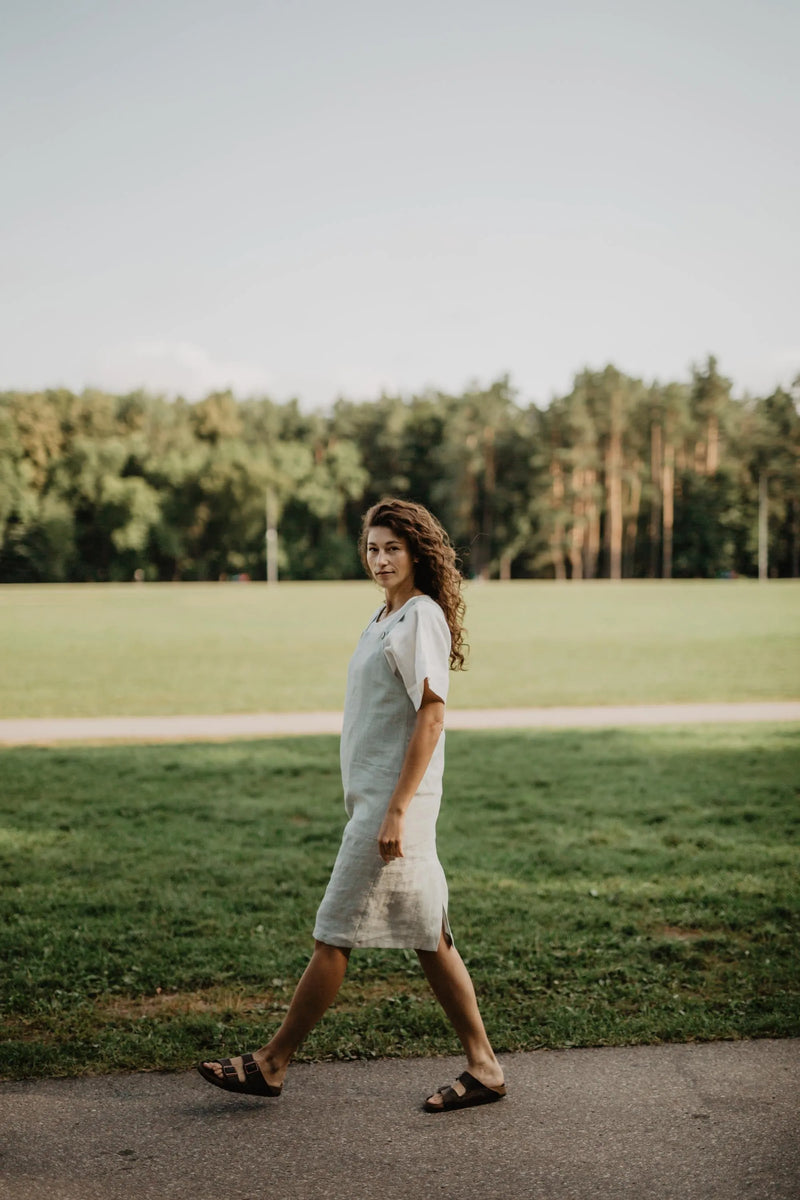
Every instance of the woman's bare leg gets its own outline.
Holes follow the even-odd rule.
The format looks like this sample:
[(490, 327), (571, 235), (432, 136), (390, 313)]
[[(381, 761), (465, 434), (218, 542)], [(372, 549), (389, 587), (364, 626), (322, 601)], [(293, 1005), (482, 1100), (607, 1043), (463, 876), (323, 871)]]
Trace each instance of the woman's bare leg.
[[(504, 1081), (503, 1071), (494, 1054), (483, 1024), (470, 975), (458, 952), (442, 933), (437, 951), (417, 951), (422, 967), (436, 997), (452, 1025), (465, 1051), (469, 1073), (488, 1087), (499, 1087)], [(440, 1094), (436, 1093), (430, 1098), (433, 1103), (440, 1103)], [(455, 1083), (456, 1090), (462, 1090), (462, 1085)]]
[[(290, 1060), (299, 1045), (324, 1014), (337, 995), (347, 968), (350, 950), (316, 941), (314, 952), (296, 988), (287, 1013), (281, 1025), (268, 1043), (253, 1053), (267, 1082), (276, 1086), (282, 1083)], [(240, 1079), (245, 1080), (241, 1057), (232, 1059)], [(206, 1065), (222, 1077), (222, 1067), (218, 1061), (208, 1061)]]

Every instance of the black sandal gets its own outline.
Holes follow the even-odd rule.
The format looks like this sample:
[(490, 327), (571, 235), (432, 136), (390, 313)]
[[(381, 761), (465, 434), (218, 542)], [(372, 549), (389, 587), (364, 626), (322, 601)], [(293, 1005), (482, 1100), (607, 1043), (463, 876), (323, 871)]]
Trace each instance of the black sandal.
[(230, 1058), (214, 1059), (221, 1065), (223, 1074), (219, 1076), (215, 1071), (201, 1062), (196, 1068), (204, 1080), (213, 1085), (234, 1093), (273, 1097), (279, 1096), (282, 1090), (282, 1085), (272, 1085), (268, 1083), (252, 1053), (247, 1053), (242, 1056), (242, 1065), (245, 1075), (244, 1082), (239, 1077), (237, 1071)]
[(505, 1083), (496, 1088), (492, 1088), (483, 1084), (468, 1072), (463, 1072), (459, 1077), (458, 1081), (465, 1087), (465, 1093), (459, 1094), (451, 1085), (445, 1085), (436, 1091), (442, 1098), (442, 1105), (433, 1104), (430, 1098), (422, 1105), (425, 1112), (441, 1112), (486, 1104), (495, 1102), (505, 1097), (507, 1093)]

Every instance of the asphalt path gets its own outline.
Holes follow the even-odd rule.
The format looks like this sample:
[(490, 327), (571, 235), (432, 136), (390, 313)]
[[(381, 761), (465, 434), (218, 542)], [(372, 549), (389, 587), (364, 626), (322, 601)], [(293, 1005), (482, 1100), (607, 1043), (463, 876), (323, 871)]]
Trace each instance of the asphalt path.
[[(342, 717), (340, 712), (313, 712), (267, 713), (253, 714), (89, 717), (0, 719), (0, 744), (50, 744), (60, 742), (207, 740), (309, 734), (340, 734)], [(800, 722), (800, 701), (774, 702), (663, 704), (654, 705), (532, 708), (448, 709), (445, 726), (450, 730), (566, 728), (596, 728), (730, 722)]]
[(275, 1101), (230, 1096), (204, 1083), (196, 1073), (148, 1073), (0, 1084), (0, 1194), (4, 1200), (297, 1200), (475, 1200), (480, 1197), (541, 1200), (796, 1200), (800, 1193), (800, 1047), (799, 1039), (549, 1051), (502, 1056), (509, 1090), (508, 1099), (486, 1107), (432, 1116), (420, 1110), (422, 1097), (462, 1069), (459, 1059), (415, 1059), (300, 1065), (291, 1069), (283, 1095)]

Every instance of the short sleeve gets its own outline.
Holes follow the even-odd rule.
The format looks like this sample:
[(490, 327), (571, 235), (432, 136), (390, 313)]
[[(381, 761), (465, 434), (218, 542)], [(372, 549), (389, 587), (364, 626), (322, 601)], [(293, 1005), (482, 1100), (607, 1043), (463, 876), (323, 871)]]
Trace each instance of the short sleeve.
[(430, 690), (446, 702), (449, 683), (449, 660), (451, 641), (449, 629), (441, 608), (432, 599), (421, 599), (409, 607), (409, 611), (393, 626), (386, 639), (384, 653), (391, 668), (402, 680), (415, 709), (419, 710), (423, 695), (425, 678), (428, 679)]

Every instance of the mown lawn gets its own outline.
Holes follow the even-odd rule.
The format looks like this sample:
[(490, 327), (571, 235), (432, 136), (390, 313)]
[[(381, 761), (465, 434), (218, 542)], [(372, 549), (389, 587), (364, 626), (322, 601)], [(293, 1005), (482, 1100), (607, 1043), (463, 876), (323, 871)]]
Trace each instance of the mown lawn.
[[(379, 590), (366, 581), (350, 583), (264, 584), (0, 586), (0, 717), (205, 713), (340, 709), (347, 662), (360, 632), (380, 600)], [(780, 699), (800, 696), (800, 583), (795, 581), (600, 582), (583, 584), (524, 582), (467, 585), (467, 629), (473, 650), (468, 673), (453, 677), (450, 702), (455, 708)]]
[[(440, 849), (451, 887), (451, 918), (458, 945), (471, 969), (498, 1050), (800, 1034), (799, 921), (800, 738), (787, 726), (707, 726), (623, 731), (450, 734)], [(7, 1078), (142, 1068), (186, 1068), (202, 1054), (231, 1053), (261, 1043), (284, 1010), (310, 949), (312, 921), (336, 851), (343, 818), (335, 738), (294, 738), (221, 744), (13, 749), (0, 754), (0, 904), (2, 1075)], [(308, 1058), (450, 1053), (457, 1047), (409, 952), (356, 951), (339, 1001), (303, 1049)]]

